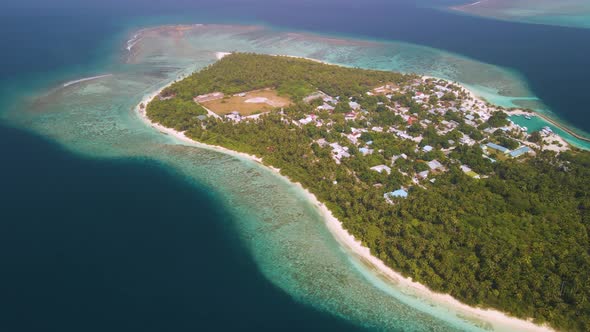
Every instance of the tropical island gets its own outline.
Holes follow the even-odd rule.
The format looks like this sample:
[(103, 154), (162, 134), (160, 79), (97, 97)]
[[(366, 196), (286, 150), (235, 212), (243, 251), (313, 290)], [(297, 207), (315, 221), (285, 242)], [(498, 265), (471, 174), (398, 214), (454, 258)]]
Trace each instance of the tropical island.
[(590, 250), (588, 234), (590, 227), (590, 153), (573, 148), (547, 128), (531, 133), (510, 121), (508, 115), (532, 117), (526, 110), (504, 109), (482, 101), (459, 85), (441, 79), (336, 66), (299, 58), (238, 53), (229, 55), (208, 67), (168, 86), (138, 109), (153, 122), (182, 133), (192, 140), (256, 156), (262, 163), (279, 169), (282, 174), (301, 184), (327, 206), (344, 227), (388, 266), (437, 292), (447, 293), (469, 305), (496, 309), (561, 330), (590, 330)]

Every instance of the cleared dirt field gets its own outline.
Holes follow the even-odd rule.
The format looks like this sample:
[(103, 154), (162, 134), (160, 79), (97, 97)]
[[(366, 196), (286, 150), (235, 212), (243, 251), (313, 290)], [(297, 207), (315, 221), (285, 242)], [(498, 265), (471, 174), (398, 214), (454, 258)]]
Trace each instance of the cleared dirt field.
[(243, 116), (266, 112), (278, 107), (285, 107), (291, 104), (290, 98), (278, 96), (275, 90), (269, 89), (265, 89), (263, 90), (258, 90), (245, 93), (243, 96), (227, 96), (221, 99), (202, 102), (201, 104), (205, 107), (219, 115), (224, 115), (236, 111), (238, 112)]

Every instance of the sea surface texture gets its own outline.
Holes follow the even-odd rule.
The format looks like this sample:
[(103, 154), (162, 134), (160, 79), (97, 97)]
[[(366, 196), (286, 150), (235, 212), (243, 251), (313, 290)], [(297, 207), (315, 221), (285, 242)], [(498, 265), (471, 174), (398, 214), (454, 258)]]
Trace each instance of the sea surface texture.
[[(0, 57), (0, 146), (3, 158), (0, 175), (0, 262), (4, 268), (0, 276), (0, 331), (54, 330), (59, 331), (319, 330), (478, 331), (490, 326), (418, 297), (409, 290), (387, 282), (336, 241), (302, 191), (256, 163), (184, 144), (143, 123), (132, 110), (140, 100), (168, 83), (216, 61), (218, 52), (243, 51), (308, 57), (342, 65), (425, 74), (461, 82), (493, 102), (504, 106), (525, 105), (575, 126), (581, 132), (590, 130), (587, 108), (582, 107), (588, 87), (588, 30), (530, 26), (413, 8), (408, 1), (325, 1), (311, 6), (305, 1), (287, 5), (284, 0), (274, 2), (225, 0), (192, 2), (143, 0), (86, 2), (68, 1), (9, 0), (0, 14), (0, 38), (6, 45)], [(240, 25), (192, 24), (206, 22), (239, 22)], [(191, 25), (158, 27), (165, 23)]]
[(530, 23), (582, 28), (590, 29), (590, 3), (586, 0), (561, 0), (557, 1), (551, 0), (479, 0), (456, 7), (456, 9), (467, 13), (500, 19), (518, 21)]

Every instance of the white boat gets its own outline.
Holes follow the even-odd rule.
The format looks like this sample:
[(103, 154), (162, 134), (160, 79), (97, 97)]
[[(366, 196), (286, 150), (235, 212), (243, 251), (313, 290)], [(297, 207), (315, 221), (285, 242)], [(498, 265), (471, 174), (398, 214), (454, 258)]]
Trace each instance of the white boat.
[(525, 115), (524, 118), (528, 120), (531, 120), (531, 116), (527, 115)]

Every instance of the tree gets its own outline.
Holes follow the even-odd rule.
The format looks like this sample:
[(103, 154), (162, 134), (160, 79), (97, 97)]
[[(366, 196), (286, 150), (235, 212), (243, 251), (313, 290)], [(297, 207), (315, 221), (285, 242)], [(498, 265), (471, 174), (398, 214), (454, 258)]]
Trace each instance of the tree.
[(528, 141), (536, 143), (538, 143), (542, 141), (542, 137), (539, 131), (533, 131), (528, 138)]
[(508, 124), (508, 116), (505, 112), (501, 111), (497, 112), (496, 112), (488, 119), (487, 123), (492, 127), (496, 128), (500, 127), (505, 126)]

